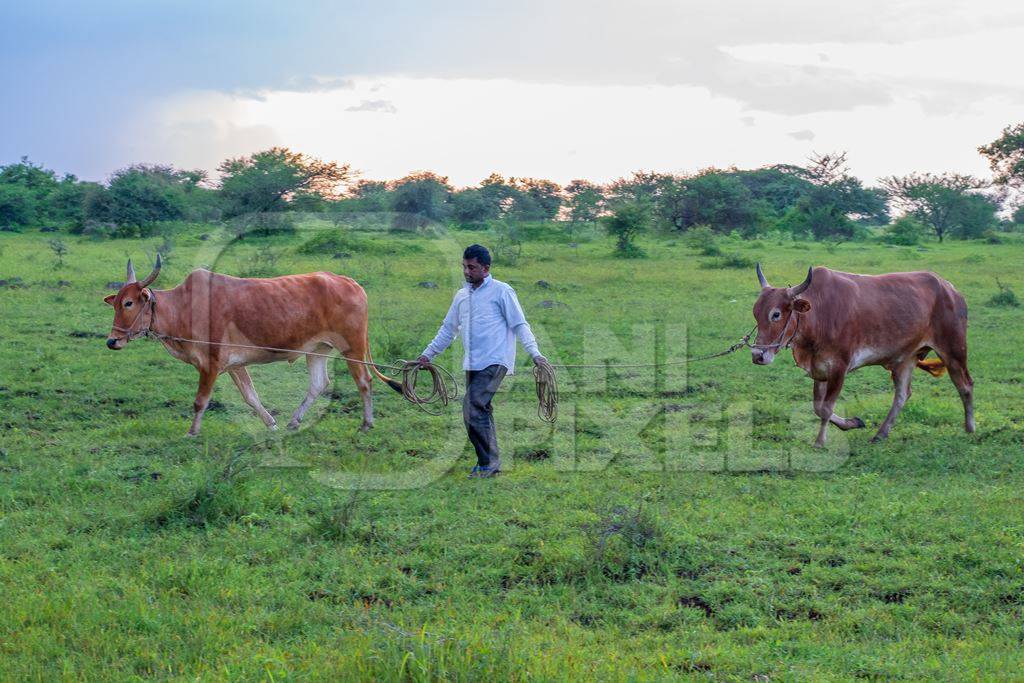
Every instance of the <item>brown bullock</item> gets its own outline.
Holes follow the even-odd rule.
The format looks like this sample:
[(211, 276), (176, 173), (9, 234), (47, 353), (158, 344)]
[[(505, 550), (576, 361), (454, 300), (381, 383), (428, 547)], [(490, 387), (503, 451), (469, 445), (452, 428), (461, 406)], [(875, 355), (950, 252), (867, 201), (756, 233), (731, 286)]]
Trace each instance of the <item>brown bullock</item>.
[[(832, 413), (847, 373), (866, 365), (881, 365), (891, 372), (895, 393), (891, 409), (872, 441), (886, 438), (911, 392), (911, 377), (915, 366), (940, 377), (947, 369), (964, 405), (966, 432), (974, 432), (973, 381), (967, 368), (967, 307), (963, 296), (948, 282), (934, 273), (923, 271), (872, 276), (841, 272), (822, 267), (810, 268), (804, 282), (792, 288), (770, 287), (758, 263), (756, 271), (762, 289), (752, 311), (757, 322), (757, 341), (752, 350), (754, 364), (769, 365), (780, 348), (792, 347), (794, 361), (814, 380), (814, 411), (822, 421), (815, 446), (823, 447), (829, 422), (844, 430), (867, 426), (859, 417), (844, 418)], [(931, 350), (940, 358), (925, 360)]]
[[(309, 352), (327, 354), (333, 349), (356, 361), (369, 360), (367, 297), (362, 287), (350, 278), (324, 272), (268, 278), (237, 278), (200, 269), (191, 272), (179, 286), (169, 290), (149, 289), (162, 268), (158, 254), (155, 269), (143, 281), (137, 281), (132, 264), (128, 262), (127, 281), (118, 292), (103, 299), (115, 309), (114, 324), (106, 345), (113, 350), (122, 349), (129, 340), (148, 334), (160, 340), (171, 355), (198, 368), (199, 385), (194, 404), (194, 417), (187, 435), (196, 436), (218, 375), (229, 373), (245, 401), (270, 429), (276, 429), (276, 421), (261, 403), (245, 366), (285, 360), (291, 362)], [(307, 355), (310, 387), (288, 426), (296, 429), (304, 414), (329, 383), (326, 356)], [(349, 361), (348, 365), (363, 402), (363, 432), (373, 425), (371, 371), (399, 392), (401, 387), (371, 366)], [(256, 346), (288, 350), (279, 352), (250, 347)]]

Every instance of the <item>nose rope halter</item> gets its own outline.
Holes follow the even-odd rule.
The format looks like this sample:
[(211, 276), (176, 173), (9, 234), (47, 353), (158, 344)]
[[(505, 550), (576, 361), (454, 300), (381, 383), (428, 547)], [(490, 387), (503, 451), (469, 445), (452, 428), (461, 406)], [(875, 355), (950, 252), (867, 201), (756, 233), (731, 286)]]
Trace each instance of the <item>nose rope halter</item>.
[[(139, 314), (131, 326), (127, 328), (116, 325), (111, 326), (113, 330), (125, 333), (125, 337), (126, 341), (130, 341), (139, 337), (150, 336), (155, 312), (155, 306), (156, 298), (150, 289), (150, 297), (147, 303), (148, 311), (144, 311)], [(149, 319), (145, 330), (137, 329), (137, 327), (144, 317), (146, 312), (149, 312)]]
[(776, 341), (770, 344), (750, 344), (748, 340), (750, 335), (749, 334), (743, 339), (748, 342), (746, 344), (749, 348), (762, 350), (773, 349), (780, 349), (790, 348), (793, 340), (799, 331), (799, 327), (800, 317), (796, 318), (797, 323), (792, 334), (783, 344), (783, 340), (785, 337), (790, 324), (797, 313), (795, 310), (791, 310), (790, 314), (779, 336)]

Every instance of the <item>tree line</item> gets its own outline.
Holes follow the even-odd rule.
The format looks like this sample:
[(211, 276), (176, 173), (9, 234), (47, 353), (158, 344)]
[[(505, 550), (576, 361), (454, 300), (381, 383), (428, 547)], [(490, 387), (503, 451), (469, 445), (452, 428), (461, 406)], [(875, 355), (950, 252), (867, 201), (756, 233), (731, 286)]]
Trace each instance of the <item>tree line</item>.
[(1024, 123), (1007, 127), (998, 139), (979, 148), (993, 169), (993, 181), (955, 173), (920, 173), (882, 178), (871, 188), (849, 173), (845, 153), (815, 155), (803, 166), (779, 164), (750, 170), (712, 168), (685, 175), (639, 171), (602, 186), (579, 178), (563, 187), (547, 179), (489, 176), (475, 186), (455, 189), (444, 176), (423, 171), (392, 181), (359, 179), (349, 165), (325, 161), (280, 146), (220, 163), (215, 183), (203, 170), (181, 170), (168, 165), (136, 164), (115, 172), (106, 183), (81, 181), (72, 175), (61, 176), (26, 159), (0, 167), (0, 230), (36, 226), (111, 237), (146, 235), (170, 221), (204, 222), (230, 221), (252, 216), (275, 217), (297, 212), (320, 212), (343, 219), (350, 214), (388, 213), (396, 229), (412, 229), (436, 222), (468, 229), (483, 228), (500, 221), (558, 221), (569, 227), (602, 220), (612, 232), (623, 229), (630, 233), (653, 226), (668, 231), (686, 231), (700, 225), (718, 233), (737, 233), (748, 236), (775, 230), (813, 239), (851, 239), (883, 225), (891, 241), (911, 244), (928, 231), (940, 240), (978, 238), (988, 231), (1024, 223), (1024, 205), (1017, 207), (1011, 221), (997, 218), (1024, 184)]

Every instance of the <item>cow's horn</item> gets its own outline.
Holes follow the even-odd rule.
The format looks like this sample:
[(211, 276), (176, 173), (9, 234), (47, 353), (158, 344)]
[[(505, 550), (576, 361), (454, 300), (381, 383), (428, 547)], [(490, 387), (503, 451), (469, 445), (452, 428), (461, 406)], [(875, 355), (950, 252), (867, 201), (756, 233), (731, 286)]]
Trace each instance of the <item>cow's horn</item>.
[(803, 293), (810, 285), (812, 281), (813, 267), (809, 267), (806, 279), (799, 285), (791, 289), (791, 296), (797, 296)]
[(146, 279), (139, 283), (141, 288), (148, 287), (157, 277), (161, 268), (161, 258), (158, 252), (157, 254), (154, 269)]
[(762, 271), (760, 263), (756, 263), (756, 271), (760, 284), (762, 288), (766, 288), (770, 287), (770, 286)]
[(129, 258), (127, 265), (126, 285), (128, 284), (136, 282), (136, 276), (134, 268), (131, 259)]

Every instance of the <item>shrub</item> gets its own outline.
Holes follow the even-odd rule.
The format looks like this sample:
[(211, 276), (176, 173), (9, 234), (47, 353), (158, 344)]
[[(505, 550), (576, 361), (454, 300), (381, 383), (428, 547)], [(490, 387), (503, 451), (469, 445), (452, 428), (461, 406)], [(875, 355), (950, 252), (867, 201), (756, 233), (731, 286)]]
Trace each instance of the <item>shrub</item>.
[(997, 285), (1000, 291), (989, 299), (988, 305), (995, 307), (1020, 307), (1020, 302), (1013, 290), (1008, 286), (1003, 285), (997, 278)]
[(298, 253), (309, 255), (324, 254), (332, 256), (338, 254), (361, 254), (373, 256), (389, 256), (419, 253), (424, 250), (421, 245), (398, 238), (380, 235), (368, 236), (362, 236), (346, 230), (337, 231), (322, 231), (312, 237), (298, 248)]
[(702, 264), (701, 268), (712, 269), (743, 269), (752, 268), (756, 265), (754, 261), (740, 254), (732, 253), (722, 255), (722, 257), (708, 263)]
[(718, 245), (715, 233), (708, 225), (700, 225), (694, 227), (687, 231), (684, 240), (688, 247), (698, 250), (702, 256), (719, 256), (723, 253)]
[(514, 222), (500, 221), (491, 224), (491, 230), (493, 237), (493, 246), (491, 250), (494, 261), (500, 264), (513, 266), (517, 264), (522, 254), (522, 240), (519, 226)]
[(295, 224), (295, 217), (287, 212), (265, 212), (247, 214), (234, 218), (228, 225), (230, 231), (240, 239), (249, 236), (262, 237), (285, 234), (292, 234), (296, 233)]
[(928, 229), (921, 221), (910, 215), (906, 215), (896, 220), (887, 227), (885, 235), (883, 237), (883, 241), (889, 244), (908, 246), (917, 245), (926, 233)]
[(624, 258), (640, 258), (646, 255), (642, 249), (635, 245), (634, 241), (639, 234), (645, 230), (649, 221), (650, 212), (647, 206), (640, 202), (627, 202), (619, 205), (610, 216), (604, 217), (602, 221), (608, 233), (616, 238), (616, 256)]

